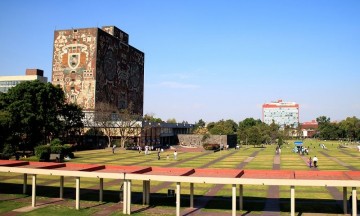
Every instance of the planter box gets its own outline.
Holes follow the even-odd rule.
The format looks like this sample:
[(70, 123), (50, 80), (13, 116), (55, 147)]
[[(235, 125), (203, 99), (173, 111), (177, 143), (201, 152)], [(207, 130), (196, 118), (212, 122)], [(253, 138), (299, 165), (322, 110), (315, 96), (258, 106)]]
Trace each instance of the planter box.
[(62, 154), (57, 154), (51, 153), (50, 156), (50, 161), (63, 162), (64, 158), (64, 155)]

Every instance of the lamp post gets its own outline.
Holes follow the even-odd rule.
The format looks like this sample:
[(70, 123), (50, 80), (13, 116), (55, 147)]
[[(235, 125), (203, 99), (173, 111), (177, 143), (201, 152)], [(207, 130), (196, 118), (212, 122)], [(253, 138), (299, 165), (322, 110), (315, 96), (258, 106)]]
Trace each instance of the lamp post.
[(220, 151), (221, 151), (223, 147), (222, 142), (222, 134), (220, 132)]

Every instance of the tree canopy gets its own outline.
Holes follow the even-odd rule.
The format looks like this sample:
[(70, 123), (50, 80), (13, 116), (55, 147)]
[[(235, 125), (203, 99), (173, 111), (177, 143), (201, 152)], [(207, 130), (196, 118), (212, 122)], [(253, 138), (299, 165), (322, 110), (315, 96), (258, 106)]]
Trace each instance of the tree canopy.
[(71, 104), (66, 104), (63, 90), (60, 87), (54, 86), (50, 83), (43, 83), (39, 81), (27, 81), (19, 84), (12, 88), (6, 93), (0, 94), (0, 126), (5, 132), (6, 137), (2, 137), (1, 144), (3, 146), (5, 142), (18, 147), (20, 142), (26, 148), (31, 149), (40, 144), (48, 143), (53, 138), (61, 135), (66, 136), (72, 131), (79, 130), (82, 126), (81, 117), (82, 119), (82, 110), (77, 105)]

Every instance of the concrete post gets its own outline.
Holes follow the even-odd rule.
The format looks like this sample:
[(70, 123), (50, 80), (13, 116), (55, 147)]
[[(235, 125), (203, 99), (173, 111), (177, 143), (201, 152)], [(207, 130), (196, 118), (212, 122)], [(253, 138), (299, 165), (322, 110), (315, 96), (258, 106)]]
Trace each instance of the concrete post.
[(146, 204), (149, 205), (150, 203), (150, 181), (151, 180), (147, 181), (146, 187), (147, 185), (146, 196)]
[(103, 189), (104, 183), (103, 182), (103, 178), (100, 178), (99, 187), (99, 201), (102, 202), (103, 200)]
[(131, 180), (128, 180), (127, 183), (128, 184), (127, 189), (127, 214), (130, 215), (131, 213)]
[(123, 185), (123, 214), (126, 214), (127, 212), (127, 180), (124, 180)]
[(143, 194), (142, 199), (142, 204), (145, 205), (146, 203), (147, 188), (147, 181), (145, 180), (143, 180), (143, 192), (142, 196)]
[(291, 214), (289, 215), (294, 216), (295, 216), (295, 186), (291, 186), (290, 189), (291, 197), (290, 195), (291, 199)]
[(190, 208), (194, 208), (194, 183), (190, 183)]
[(240, 185), (239, 190), (239, 210), (243, 210), (243, 185)]
[(347, 187), (343, 187), (343, 210), (344, 214), (347, 214)]
[(233, 184), (232, 187), (232, 216), (236, 216), (236, 184)]
[(357, 198), (356, 187), (352, 187), (352, 201), (351, 199), (352, 205), (352, 215), (355, 215), (353, 216), (357, 215)]
[(176, 216), (180, 216), (180, 198), (181, 190), (181, 186), (180, 182), (177, 182), (176, 185)]
[(60, 199), (63, 199), (64, 189), (64, 176), (60, 176)]
[(27, 175), (28, 174), (24, 173), (23, 178), (23, 194), (26, 194), (27, 190)]
[(36, 174), (33, 174), (32, 179), (32, 207), (35, 207), (36, 205)]
[(80, 208), (80, 177), (76, 177), (76, 209), (79, 210)]

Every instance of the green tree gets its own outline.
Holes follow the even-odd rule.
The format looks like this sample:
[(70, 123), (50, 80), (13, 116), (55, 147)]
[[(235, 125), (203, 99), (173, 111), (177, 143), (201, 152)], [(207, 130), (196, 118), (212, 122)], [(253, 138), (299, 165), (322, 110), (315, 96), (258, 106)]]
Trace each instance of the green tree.
[(156, 119), (155, 114), (151, 113), (149, 114), (145, 114), (143, 118), (144, 120), (145, 121), (158, 123), (162, 123), (164, 122), (161, 118), (157, 118)]
[(245, 128), (249, 128), (251, 127), (262, 123), (260, 119), (255, 120), (254, 118), (247, 118), (243, 120), (244, 121), (239, 122), (239, 129)]
[(221, 120), (217, 122), (209, 129), (210, 134), (216, 135), (220, 135), (220, 134), (224, 135), (228, 135), (235, 134), (237, 130), (237, 125), (233, 120), (229, 120), (223, 121), (225, 120)]
[(195, 122), (193, 129), (193, 131), (196, 131), (200, 128), (204, 128), (206, 124), (201, 118), (198, 122)]
[(61, 133), (64, 140), (65, 141), (70, 137), (74, 137), (79, 136), (81, 135), (84, 124), (83, 122), (84, 114), (82, 111), (81, 107), (80, 107), (76, 104), (64, 104), (63, 108), (61, 112), (62, 116), (62, 122), (61, 120), (62, 125), (62, 129)]
[(19, 145), (19, 142), (23, 143), (27, 148), (32, 150), (36, 145), (48, 143), (52, 137), (57, 137), (64, 129), (64, 123), (63, 122), (66, 117), (64, 115), (65, 99), (63, 90), (59, 86), (54, 86), (50, 83), (43, 83), (39, 81), (25, 81), (10, 89), (7, 93), (0, 95), (0, 112), (10, 113), (10, 120), (7, 128), (11, 131), (11, 142), (15, 145)]
[(167, 123), (171, 123), (176, 124), (177, 122), (175, 118), (171, 118), (166, 121)]
[(276, 124), (274, 120), (273, 120), (271, 124), (269, 126), (269, 132), (270, 142), (273, 143), (280, 137), (280, 133), (279, 132), (280, 126)]
[(10, 123), (11, 119), (11, 114), (7, 111), (0, 110), (0, 132), (1, 130), (0, 137), (0, 151), (1, 153), (5, 146), (5, 143), (7, 143), (9, 138), (11, 137)]
[(341, 131), (338, 124), (336, 123), (327, 123), (327, 124), (321, 127), (320, 134), (320, 139), (329, 140), (334, 140), (339, 138), (340, 137), (339, 134), (341, 134)]
[(341, 129), (342, 129), (344, 133), (343, 138), (347, 138), (350, 142), (351, 141), (358, 139), (360, 135), (360, 120), (354, 116), (355, 117), (348, 117), (344, 120), (339, 123), (340, 130)]
[(259, 126), (253, 126), (248, 129), (248, 141), (249, 143), (255, 145), (253, 146), (262, 144), (263, 139), (261, 134), (261, 130)]
[(319, 126), (330, 123), (330, 118), (325, 116), (320, 116), (316, 118), (316, 120)]
[(259, 134), (255, 134), (254, 131), (258, 130), (252, 128), (255, 127), (261, 124), (263, 124), (260, 119), (255, 120), (254, 118), (247, 118), (240, 122), (239, 121), (237, 132), (238, 141), (239, 143), (250, 144), (255, 144), (252, 142), (256, 141), (257, 143), (257, 137), (255, 139), (255, 136), (257, 136), (261, 137), (261, 135)]

